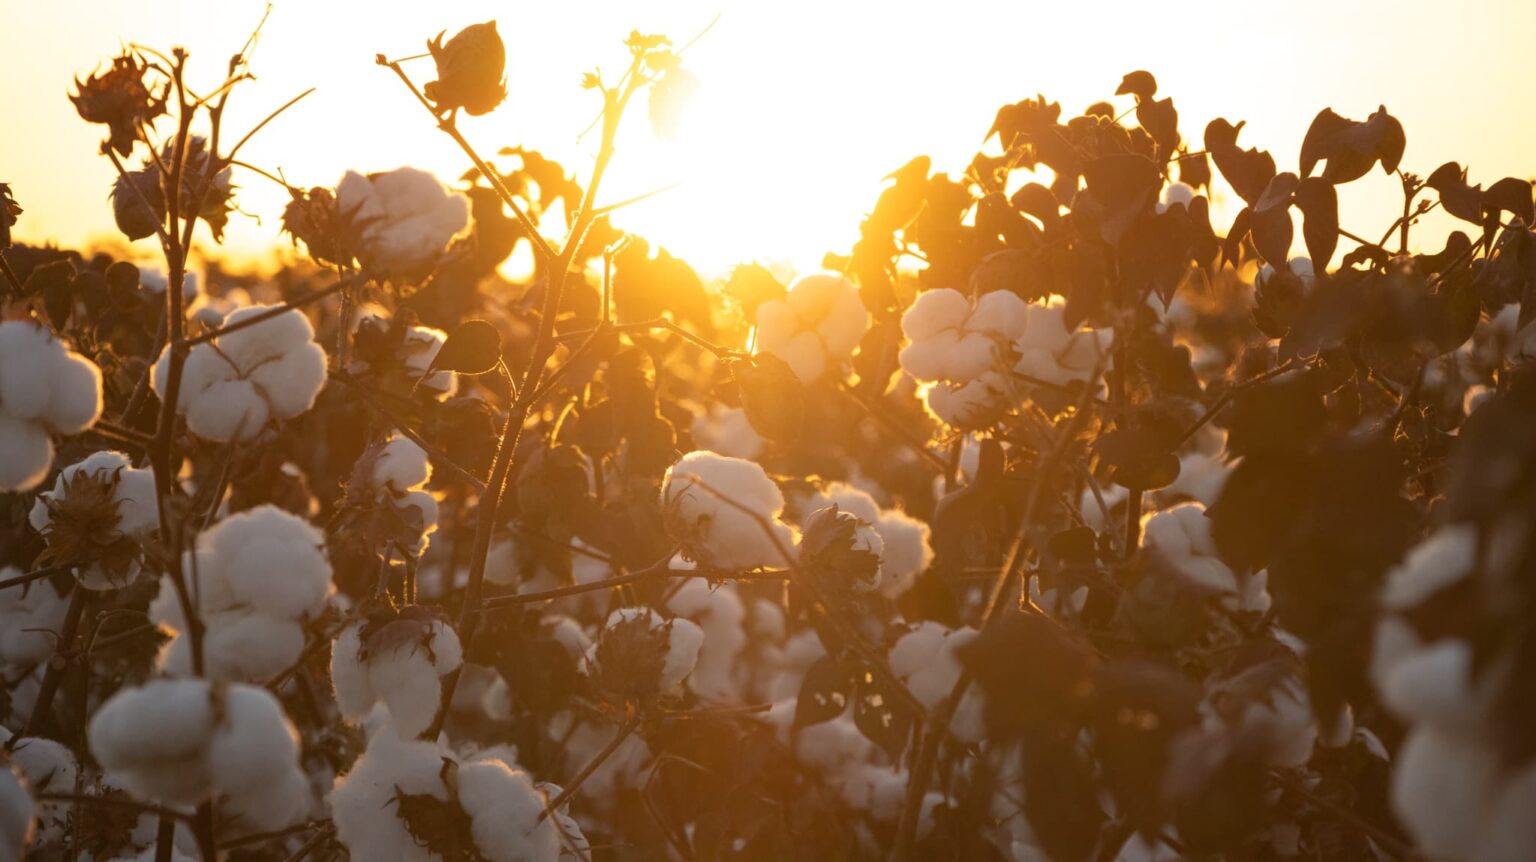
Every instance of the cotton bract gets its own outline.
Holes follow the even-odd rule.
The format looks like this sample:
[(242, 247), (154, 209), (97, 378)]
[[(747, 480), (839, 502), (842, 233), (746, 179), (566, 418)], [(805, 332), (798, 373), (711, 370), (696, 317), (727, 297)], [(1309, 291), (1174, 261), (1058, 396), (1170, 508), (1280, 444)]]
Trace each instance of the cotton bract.
[[(326, 352), (314, 340), (314, 328), (302, 313), (291, 308), (275, 316), (192, 348), (185, 362), (177, 400), (177, 412), (185, 416), (188, 429), (197, 436), (217, 442), (247, 441), (256, 437), (272, 423), (300, 415), (311, 408), (326, 378)], [(169, 347), (165, 348), (156, 363), (152, 379), (154, 391), (163, 399), (168, 395)], [(271, 312), (272, 306), (255, 305), (236, 310), (226, 318), (225, 327)]]
[(53, 461), (54, 449), (50, 434), (73, 435), (91, 428), (100, 417), (103, 408), (101, 372), (94, 363), (72, 350), (45, 328), (27, 321), (0, 321), (0, 492), (30, 490), (44, 479)]
[(905, 592), (920, 573), (932, 563), (934, 553), (929, 543), (930, 526), (898, 509), (882, 509), (871, 495), (853, 486), (840, 482), (832, 482), (808, 503), (807, 508), (813, 510), (834, 504), (871, 525), (882, 541), (880, 592), (893, 598)]
[(91, 559), (73, 569), (80, 585), (89, 590), (104, 590), (120, 587), (134, 581), (142, 570), (139, 542), (160, 528), (153, 471), (134, 468), (126, 455), (113, 451), (99, 451), (61, 470), (52, 489), (41, 493), (29, 513), (29, 523), (49, 543), (49, 558), (72, 563), (88, 550)]
[(616, 610), (610, 615), (602, 633), (584, 657), (582, 668), (600, 691), (616, 700), (644, 700), (674, 688), (694, 671), (704, 638), (704, 630), (688, 619), (666, 619), (652, 609), (643, 607), (629, 607)]
[[(188, 554), (183, 569), (197, 578), (200, 613), (206, 626), (203, 638), (205, 673), (213, 679), (264, 682), (276, 676), (299, 659), (305, 644), (303, 624), (323, 611), (332, 592), (331, 569), (323, 552), (324, 536), (304, 520), (272, 505), (266, 505), (230, 516), (198, 536), (196, 553)], [(167, 575), (150, 609), (152, 618), (176, 631), (175, 638), (164, 647), (161, 658), (164, 669), (173, 674), (190, 674), (190, 649), (186, 635), (186, 623), (176, 591)]]
[(854, 284), (839, 274), (823, 272), (803, 276), (790, 285), (787, 296), (782, 300), (770, 300), (759, 306), (756, 316), (758, 350), (782, 358), (802, 382), (813, 383), (850, 356), (869, 327), (869, 316)]
[(363, 267), (385, 279), (413, 279), (429, 273), (454, 236), (467, 226), (469, 205), (463, 196), (449, 191), (432, 174), (413, 168), (406, 167), (387, 172), (365, 175), (348, 171), (336, 189), (338, 212), (350, 225), (355, 238), (354, 249)]
[(669, 532), (701, 566), (733, 571), (786, 565), (791, 562), (786, 556), (794, 541), (793, 530), (779, 520), (785, 505), (783, 494), (758, 463), (697, 450), (684, 456), (664, 474), (661, 499)]
[(139, 799), (185, 808), (216, 797), (221, 805), (221, 821), (238, 823), (250, 831), (272, 830), (288, 825), (307, 812), (311, 799), (307, 779), (298, 762), (298, 736), (275, 697), (263, 688), (242, 684), (216, 685), (202, 679), (157, 679), (137, 688), (123, 688), (96, 711), (88, 725), (89, 748), (109, 778)]

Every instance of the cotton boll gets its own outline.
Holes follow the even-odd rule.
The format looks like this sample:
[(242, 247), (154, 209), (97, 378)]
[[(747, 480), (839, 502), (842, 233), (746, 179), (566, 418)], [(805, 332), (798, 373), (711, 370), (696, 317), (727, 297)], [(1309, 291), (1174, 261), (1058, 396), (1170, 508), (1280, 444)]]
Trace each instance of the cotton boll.
[(46, 431), (37, 423), (8, 416), (0, 412), (0, 491), (26, 491), (34, 487), (45, 478), (51, 465), (54, 453), (53, 445)]
[(348, 773), (338, 780), (330, 796), (332, 816), (338, 838), (349, 850), (353, 858), (381, 862), (431, 862), (440, 858), (419, 844), (398, 815), (397, 794), (428, 795), (447, 801), (448, 792), (441, 779), (444, 752), (437, 744), (422, 741), (390, 740), (392, 733), (383, 733), (371, 739), (368, 748)]
[(787, 551), (793, 546), (794, 534), (790, 527), (777, 520), (784, 510), (784, 499), (778, 487), (756, 463), (697, 450), (686, 455), (666, 471), (662, 487), (662, 499), (668, 530), (700, 564), (724, 570), (739, 570), (788, 565)]
[(1175, 206), (1187, 208), (1195, 196), (1195, 189), (1184, 182), (1174, 182), (1163, 188), (1157, 208), (1157, 213), (1162, 213)]
[(1008, 405), (1006, 378), (999, 374), (987, 372), (964, 383), (941, 381), (926, 386), (922, 391), (925, 406), (930, 414), (950, 427), (965, 430), (978, 430), (988, 427), (999, 418)]
[(1023, 333), (1014, 340), (1014, 347), (1020, 357), (1015, 366), (1016, 372), (1059, 385), (1088, 381), (1096, 367), (1106, 372), (1111, 366), (1109, 358), (1114, 339), (1113, 330), (1077, 329), (1069, 332), (1065, 323), (1065, 302), (1054, 296), (1043, 302), (1030, 304)]
[(542, 818), (544, 800), (536, 790), (526, 773), (513, 770), (500, 761), (483, 760), (463, 765), (457, 772), (459, 802), (471, 818), (472, 840), (481, 854), (492, 862), (517, 862), (521, 860), (554, 860), (560, 855), (560, 837), (552, 820)]
[(370, 683), (388, 709), (395, 728), (402, 736), (415, 737), (430, 726), (439, 707), (440, 687), (439, 679), (430, 657), (414, 643), (371, 657), (367, 663)]
[(297, 766), (299, 752), (297, 732), (288, 720), (276, 698), (265, 689), (246, 685), (235, 685), (228, 688), (224, 697), (223, 720), (212, 735), (208, 745), (208, 764), (221, 795), (227, 800), (227, 812), (238, 814), (242, 824), (254, 831), (282, 828), (301, 816), (306, 806), (307, 782)]
[(331, 651), (331, 677), (335, 696), (342, 715), (355, 722), (367, 715), (377, 700), (377, 695), (372, 686), (365, 666), (360, 657), (362, 646), (360, 638), (361, 623), (355, 623), (344, 628), (333, 643)]
[[(70, 750), (54, 740), (35, 737), (24, 737), (14, 740), (10, 754), (12, 767), (20, 773), (32, 794), (73, 794), (79, 766)], [(36, 806), (36, 842), (47, 845), (67, 838), (73, 806), (70, 802), (42, 802)]]
[(701, 448), (724, 456), (753, 460), (761, 454), (767, 444), (751, 425), (743, 409), (726, 407), (718, 403), (712, 402), (706, 406), (696, 409), (691, 429), (695, 444)]
[(28, 491), (45, 477), (54, 455), (49, 433), (71, 435), (80, 433), (93, 426), (102, 413), (102, 376), (95, 364), (67, 347), (47, 329), (24, 320), (0, 321), (0, 491)]
[(403, 436), (395, 435), (390, 438), (379, 454), (374, 466), (374, 482), (394, 492), (403, 493), (426, 484), (431, 478), (431, 464), (426, 452), (415, 442)]
[[(261, 321), (192, 348), (184, 365), (182, 383), (178, 391), (177, 411), (187, 417), (188, 429), (198, 436), (221, 442), (250, 440), (260, 434), (270, 422), (292, 418), (310, 409), (324, 384), (326, 359), (323, 349), (314, 342), (313, 326), (301, 312), (292, 308), (268, 317), (274, 307), (255, 305), (234, 310), (225, 323), (229, 327), (260, 316)], [(152, 389), (163, 398), (169, 383), (169, 346), (159, 356), (151, 376)]]
[(427, 274), (440, 258), (450, 242), (468, 224), (468, 204), (464, 197), (447, 189), (432, 174), (413, 168), (400, 168), (389, 172), (364, 175), (348, 171), (338, 185), (336, 197), (338, 210), (358, 237), (357, 256), (366, 269), (381, 277), (413, 279)]
[(740, 695), (733, 675), (734, 667), (748, 640), (742, 624), (747, 612), (732, 584), (713, 589), (703, 579), (689, 579), (667, 601), (667, 609), (677, 617), (696, 622), (701, 630), (702, 646), (692, 646), (697, 658), (694, 668), (684, 669), (683, 660), (688, 651), (688, 643), (668, 651), (668, 668), (663, 671), (663, 688), (669, 687), (668, 680), (688, 677), (690, 688), (706, 701), (731, 701)]
[(1392, 804), (1399, 820), (1415, 838), (1418, 849), (1433, 858), (1464, 859), (1481, 834), (1481, 820), (1494, 804), (1499, 768), (1498, 757), (1478, 741), (1468, 740), (1421, 725), (1411, 731), (1399, 751), (1392, 778)]
[(17, 862), (24, 858), (25, 848), (31, 844), (34, 836), (34, 802), (25, 784), (10, 765), (0, 759), (0, 862)]
[(1529, 858), (1531, 848), (1536, 845), (1536, 820), (1530, 813), (1536, 810), (1536, 765), (1527, 764), (1507, 779), (1498, 795), (1498, 800), (1488, 812), (1484, 821), (1485, 825), (1473, 857), (1481, 862), (1518, 862)]
[(925, 382), (943, 381), (963, 386), (993, 369), (1001, 350), (1006, 350), (1009, 342), (1020, 334), (1026, 318), (1025, 303), (1008, 291), (992, 291), (973, 302), (957, 291), (943, 288), (922, 293), (902, 317), (902, 328), (910, 342), (898, 356), (901, 367), (916, 379)]
[[(975, 638), (977, 633), (974, 629), (966, 628), (950, 631), (939, 623), (924, 621), (897, 640), (890, 653), (891, 670), (927, 710), (937, 709), (950, 696), (959, 680), (962, 668), (956, 651)], [(950, 726), (955, 735), (964, 741), (978, 741), (983, 738), (983, 695), (978, 687), (970, 686), (958, 705)]]
[(189, 807), (202, 800), (208, 791), (210, 778), (206, 761), (206, 748), (213, 719), (213, 707), (203, 680), (153, 680), (141, 687), (121, 690), (99, 708), (88, 725), (89, 746), (108, 778), (138, 798)]
[(837, 273), (814, 273), (800, 278), (791, 284), (784, 299), (765, 302), (759, 307), (756, 319), (758, 351), (775, 355), (784, 360), (804, 383), (812, 383), (824, 376), (828, 369), (840, 364), (850, 356), (869, 327), (869, 317), (852, 282)]
[[(126, 454), (104, 449), (62, 469), (51, 490), (41, 493), (29, 513), (29, 524), (43, 536), (52, 551), (70, 560), (83, 540), (91, 542), (98, 553), (94, 560), (73, 570), (78, 580), (86, 589), (105, 590), (123, 586), (135, 580), (141, 569), (137, 542), (157, 530), (159, 522), (152, 470), (133, 468)], [(82, 536), (76, 524), (91, 524), (90, 536)], [(135, 541), (124, 545), (110, 543), (121, 536)], [(59, 512), (62, 527), (54, 527), (55, 512)], [(71, 488), (78, 489), (79, 497), (71, 499)], [(94, 509), (99, 505), (110, 506), (110, 511)]]
[(1182, 503), (1144, 517), (1142, 524), (1142, 547), (1146, 551), (1157, 555), (1175, 572), (1191, 584), (1220, 597), (1223, 604), (1231, 610), (1262, 612), (1269, 608), (1270, 598), (1260, 579), (1264, 574), (1246, 575), (1241, 579), (1220, 560), (1208, 517), (1201, 503)]
[[(0, 591), (0, 673), (7, 682), (18, 678), (53, 655), (55, 647), (52, 633), (60, 630), (68, 604), (67, 599), (58, 592), (48, 579)], [(24, 573), (13, 567), (0, 567), (0, 581), (20, 576)]]

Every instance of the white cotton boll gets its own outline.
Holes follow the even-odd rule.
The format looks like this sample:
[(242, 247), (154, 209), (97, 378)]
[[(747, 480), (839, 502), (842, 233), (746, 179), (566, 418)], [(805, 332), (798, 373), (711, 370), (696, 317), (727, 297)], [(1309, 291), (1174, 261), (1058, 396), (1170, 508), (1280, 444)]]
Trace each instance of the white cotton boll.
[(696, 622), (700, 630), (701, 646), (692, 647), (696, 660), (691, 667), (683, 668), (683, 660), (687, 653), (686, 642), (678, 649), (679, 635), (674, 621), (673, 648), (669, 649), (667, 666), (663, 672), (663, 689), (671, 686), (670, 680), (688, 678), (690, 688), (707, 701), (723, 701), (735, 699), (740, 693), (733, 677), (733, 669), (748, 640), (743, 625), (747, 612), (733, 585), (724, 585), (714, 590), (703, 579), (689, 579), (667, 601), (667, 610), (682, 620)]
[(394, 492), (401, 493), (425, 485), (431, 478), (431, 465), (427, 454), (417, 443), (398, 434), (391, 437), (381, 450), (375, 463), (373, 478), (376, 483)]
[(920, 574), (930, 566), (935, 555), (930, 543), (930, 528), (928, 524), (898, 510), (885, 510), (874, 526), (885, 544), (881, 562), (882, 580), (880, 591), (887, 596), (894, 598), (906, 592)]
[(455, 372), (443, 370), (431, 371), (431, 366), (448, 335), (443, 330), (413, 324), (406, 332), (405, 341), (410, 352), (405, 362), (411, 379), (419, 382), (419, 387), (442, 397), (451, 395), (457, 390), (458, 382)]
[(471, 818), (472, 839), (479, 852), (490, 862), (520, 862), (524, 860), (555, 860), (560, 854), (560, 838), (551, 820), (542, 818), (545, 803), (525, 772), (513, 770), (500, 761), (484, 760), (462, 765), (457, 774), (459, 802)]
[(1175, 206), (1187, 208), (1195, 196), (1195, 189), (1184, 182), (1174, 182), (1163, 188), (1157, 207), (1157, 212), (1162, 213)]
[(70, 350), (55, 354), (49, 370), (48, 384), (51, 388), (47, 411), (40, 417), (48, 427), (60, 434), (78, 434), (93, 426), (103, 411), (102, 378), (99, 368), (86, 358)]
[(34, 831), (34, 802), (26, 786), (13, 769), (0, 759), (0, 862), (17, 862), (24, 858), (25, 848), (32, 842)]
[(370, 739), (367, 749), (349, 772), (338, 780), (330, 796), (332, 817), (338, 838), (350, 851), (352, 858), (372, 862), (431, 862), (440, 858), (416, 842), (397, 813), (396, 794), (429, 795), (446, 801), (449, 794), (440, 777), (445, 752), (434, 743), (393, 739), (394, 733), (384, 733)]
[(1482, 833), (1482, 819), (1495, 803), (1500, 767), (1498, 756), (1479, 742), (1444, 733), (1422, 725), (1411, 731), (1399, 750), (1392, 776), (1391, 801), (1399, 820), (1415, 839), (1417, 848), (1431, 858), (1466, 859)]
[(366, 716), (377, 700), (377, 695), (372, 686), (366, 667), (360, 659), (361, 643), (360, 639), (361, 623), (355, 623), (344, 628), (333, 643), (331, 653), (331, 677), (338, 706), (346, 718), (356, 721)]
[(229, 586), (230, 601), (276, 616), (295, 617), (320, 612), (332, 590), (330, 580), (331, 570), (322, 550), (325, 542), (323, 534), (305, 520), (273, 505), (267, 504), (230, 516), (199, 536), (199, 550), (210, 554), (212, 563)]
[(999, 374), (988, 372), (964, 384), (942, 381), (930, 384), (922, 390), (924, 402), (930, 414), (951, 427), (966, 430), (979, 430), (993, 423), (1006, 407), (1006, 380)]
[(1289, 677), (1270, 691), (1263, 702), (1251, 702), (1246, 705), (1239, 721), (1249, 733), (1264, 741), (1268, 763), (1282, 767), (1301, 767), (1311, 759), (1317, 738), (1316, 726), (1309, 698), (1302, 682), (1294, 677)]
[(1014, 340), (1014, 347), (1021, 357), (1014, 367), (1017, 372), (1060, 385), (1088, 381), (1096, 365), (1106, 371), (1110, 368), (1109, 354), (1114, 338), (1112, 330), (1079, 329), (1069, 332), (1065, 324), (1065, 302), (1059, 297), (1054, 296), (1045, 301), (1030, 304), (1024, 333)]
[[(236, 611), (211, 614), (206, 619), (208, 627), (204, 637), (205, 672), (212, 679), (264, 681), (274, 678), (298, 661), (303, 652), (305, 641), (302, 627), (295, 621)], [(186, 638), (178, 637), (168, 643), (164, 661), (167, 673), (186, 675), (191, 673), (189, 649)]]
[(691, 425), (691, 431), (696, 445), (701, 449), (711, 451), (724, 456), (753, 460), (763, 452), (766, 442), (751, 425), (743, 409), (727, 407), (718, 403), (713, 402), (696, 410)]
[(204, 797), (210, 784), (205, 755), (214, 715), (206, 681), (157, 679), (137, 688), (121, 689), (92, 715), (88, 730), (89, 748), (109, 778), (139, 798), (183, 806), (194, 805)]
[(869, 317), (852, 282), (837, 273), (814, 273), (800, 278), (791, 284), (784, 299), (764, 302), (757, 311), (757, 350), (783, 358), (802, 382), (812, 383), (823, 377), (829, 368), (839, 364), (851, 356), (869, 325)]
[(1248, 575), (1241, 579), (1219, 558), (1209, 519), (1202, 504), (1187, 501), (1145, 516), (1142, 523), (1142, 548), (1157, 555), (1187, 581), (1220, 596), (1223, 604), (1231, 610), (1264, 612), (1271, 603), (1266, 588), (1267, 576), (1263, 573)]
[(359, 258), (366, 268), (384, 277), (413, 277), (425, 274), (438, 260), (454, 236), (467, 227), (469, 207), (466, 198), (447, 189), (431, 174), (417, 169), (406, 167), (387, 172), (364, 175), (348, 171), (337, 186), (337, 208), (360, 236)]
[[(15, 679), (52, 656), (55, 648), (53, 633), (60, 630), (69, 601), (58, 592), (49, 580), (45, 579), (23, 586), (0, 590), (0, 673), (6, 681)], [(19, 576), (24, 573), (13, 567), (0, 567), (0, 581)]]
[(13, 418), (0, 411), (0, 491), (28, 491), (46, 478), (54, 454), (53, 444), (45, 429), (35, 422)]
[[(237, 331), (193, 347), (186, 360), (176, 410), (186, 416), (189, 430), (198, 436), (221, 442), (253, 439), (271, 422), (295, 417), (311, 408), (325, 380), (325, 351), (313, 341), (313, 326), (299, 310), (290, 309)], [(150, 379), (154, 391), (163, 398), (169, 382), (169, 348), (164, 349), (157, 361)], [(273, 312), (273, 307), (254, 304), (231, 312), (225, 325), (232, 325)]]
[(1536, 809), (1536, 765), (1528, 763), (1506, 780), (1496, 802), (1486, 815), (1484, 828), (1472, 857), (1481, 862), (1519, 862), (1529, 859), (1531, 848), (1536, 846), (1536, 817), (1530, 816)]
[[(521, 580), (520, 569), (518, 563), (518, 546), (513, 540), (502, 540), (494, 542), (487, 553), (485, 569), (485, 579), (491, 583), (503, 586), (518, 586)], [(573, 555), (573, 567), (575, 560), (577, 555)]]
[(431, 659), (419, 645), (408, 644), (372, 657), (367, 661), (368, 677), (370, 683), (388, 709), (395, 729), (403, 737), (415, 737), (427, 729), (435, 718), (439, 703), (441, 691), (439, 677)]
[[(1298, 256), (1290, 259), (1287, 263), (1288, 269), (1301, 280), (1304, 291), (1310, 291), (1315, 283), (1315, 274), (1313, 262), (1308, 257)], [(1254, 282), (1256, 289), (1262, 290), (1273, 276), (1275, 270), (1271, 265), (1266, 263), (1259, 269)]]
[(778, 487), (757, 463), (701, 451), (688, 453), (668, 470), (662, 484), (662, 500), (669, 531), (701, 564), (726, 570), (738, 570), (788, 565), (795, 533), (778, 519), (784, 508), (784, 498)]
[(990, 292), (973, 302), (958, 291), (944, 288), (922, 293), (902, 317), (902, 328), (910, 343), (899, 354), (899, 362), (906, 372), (922, 382), (947, 381), (958, 384), (967, 383), (992, 369), (1001, 350), (1023, 330), (1027, 306), (1014, 294), (1004, 291)]
[[(69, 749), (54, 740), (35, 737), (24, 737), (15, 740), (10, 755), (12, 764), (25, 780), (26, 787), (34, 794), (52, 793), (59, 794), (74, 794), (78, 768), (78, 764)], [(52, 843), (63, 839), (67, 836), (73, 805), (67, 802), (41, 802), (36, 809), (37, 842)]]
[[(299, 753), (298, 733), (289, 721), (276, 697), (264, 688), (248, 685), (235, 684), (225, 689), (221, 722), (210, 738), (208, 748), (208, 763), (220, 791), (238, 802), (244, 796), (260, 802), (261, 791), (287, 783), (291, 788), (290, 774), (296, 771)], [(248, 822), (253, 829), (272, 829), (287, 825), (286, 819), (298, 810), (296, 806), (288, 806), (288, 813), (278, 817), (282, 822)], [(279, 813), (268, 803), (261, 806), (269, 817)]]
[(946, 330), (957, 329), (963, 325), (970, 313), (970, 302), (964, 294), (949, 287), (921, 292), (903, 315), (901, 321), (902, 328), (907, 337), (915, 342), (928, 340)]
[(1407, 623), (1394, 617), (1379, 621), (1376, 636), (1376, 653), (1373, 657), (1373, 678), (1385, 704), (1398, 716), (1408, 720), (1429, 722), (1448, 729), (1456, 728), (1475, 732), (1485, 714), (1487, 697), (1474, 686), (1472, 645), (1464, 641), (1449, 638), (1424, 645)]
[(1468, 523), (1441, 528), (1409, 551), (1403, 562), (1389, 573), (1382, 597), (1383, 604), (1390, 610), (1407, 610), (1419, 604), (1437, 592), (1459, 581), (1470, 573), (1475, 561), (1478, 529)]
[[(152, 294), (163, 297), (169, 282), (169, 278), (165, 270), (152, 266), (139, 267), (139, 284), (143, 289)], [(192, 271), (184, 272), (182, 287), (182, 294), (184, 305), (189, 305), (199, 297), (199, 279), (197, 273)]]

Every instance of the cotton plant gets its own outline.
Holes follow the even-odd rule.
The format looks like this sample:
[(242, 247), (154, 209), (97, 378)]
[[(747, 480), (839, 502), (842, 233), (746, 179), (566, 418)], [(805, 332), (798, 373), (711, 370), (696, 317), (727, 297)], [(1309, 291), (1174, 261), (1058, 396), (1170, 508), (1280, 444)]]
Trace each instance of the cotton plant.
[(700, 566), (729, 572), (789, 565), (795, 538), (793, 528), (779, 520), (786, 504), (782, 491), (756, 462), (696, 450), (685, 455), (667, 470), (661, 485), (661, 500), (668, 532)]
[(359, 618), (344, 628), (332, 643), (331, 675), (337, 702), (342, 714), (351, 721), (363, 721), (380, 702), (386, 708), (393, 731), (406, 740), (427, 731), (436, 717), (442, 696), (442, 680), (463, 664), (463, 653), (458, 634), (439, 611), (414, 605), (396, 608), (380, 602), (362, 607)]
[(451, 240), (467, 226), (469, 210), (466, 198), (446, 188), (432, 174), (415, 168), (403, 167), (391, 171), (369, 174), (347, 171), (336, 188), (335, 203), (350, 240), (350, 248), (367, 271), (382, 279), (413, 279), (426, 275), (435, 267)]
[[(176, 413), (185, 416), (188, 430), (200, 438), (219, 443), (243, 442), (255, 439), (273, 424), (309, 411), (326, 380), (326, 354), (314, 340), (315, 332), (309, 320), (299, 310), (253, 305), (233, 311), (224, 321), (227, 328), (277, 311), (275, 315), (192, 347), (183, 368), (176, 403)], [(168, 397), (170, 354), (168, 346), (156, 361), (151, 379), (154, 392), (162, 398)]]
[[(274, 678), (295, 663), (306, 648), (306, 625), (322, 615), (334, 590), (322, 533), (302, 519), (270, 504), (231, 515), (198, 536), (196, 549), (186, 555), (182, 571), (197, 584), (193, 599), (204, 628), (202, 635), (204, 673), (212, 679), (261, 683)], [(178, 591), (167, 574), (150, 609), (150, 616), (175, 634), (161, 651), (159, 662), (163, 671), (176, 675), (192, 674), (190, 631)]]
[(782, 358), (801, 381), (808, 384), (816, 382), (849, 358), (870, 325), (870, 319), (855, 284), (837, 273), (822, 272), (804, 275), (792, 283), (784, 299), (773, 299), (759, 305), (756, 312), (757, 351)]
[(28, 515), (29, 523), (47, 545), (40, 562), (69, 566), (81, 587), (97, 592), (125, 586), (135, 581), (143, 571), (144, 545), (160, 527), (154, 475), (148, 468), (135, 468), (127, 456), (117, 451), (100, 450), (60, 471), (52, 488), (39, 494)]
[(103, 412), (102, 375), (95, 362), (75, 352), (44, 326), (25, 320), (0, 321), (0, 492), (31, 491), (45, 479), (54, 460), (53, 435), (77, 435), (93, 427)]
[(278, 700), (264, 688), (239, 683), (221, 684), (202, 679), (162, 678), (119, 690), (93, 713), (86, 732), (91, 753), (106, 775), (138, 800), (187, 809), (206, 801), (217, 801), (222, 820), (253, 832), (283, 828), (310, 814), (314, 801), (299, 761), (299, 737)]
[(387, 732), (374, 736), (353, 768), (337, 782), (330, 799), (337, 837), (354, 858), (394, 862), (426, 862), (437, 859), (475, 858), (493, 862), (554, 862), (570, 841), (583, 841), (570, 818), (546, 815), (547, 799), (526, 772), (493, 756), (461, 760), (433, 742), (400, 739)]

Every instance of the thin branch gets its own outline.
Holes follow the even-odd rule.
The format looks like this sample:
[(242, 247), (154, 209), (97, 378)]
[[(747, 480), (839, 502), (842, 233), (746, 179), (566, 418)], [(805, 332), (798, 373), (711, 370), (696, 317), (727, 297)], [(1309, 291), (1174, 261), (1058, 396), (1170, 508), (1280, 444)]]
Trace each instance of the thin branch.
[(244, 329), (273, 319), (285, 313), (311, 304), (364, 280), (363, 274), (355, 274), (340, 279), (324, 288), (315, 290), (299, 298), (287, 301), (280, 305), (236, 322), (185, 340), (181, 342), (189, 347), (208, 342)]
[(548, 800), (538, 819), (541, 822), (564, 804), (579, 790), (582, 785), (602, 764), (608, 760), (639, 726), (639, 719), (637, 715), (632, 715), (624, 723), (609, 743), (592, 758), (560, 793), (553, 800)]
[(245, 144), (264, 127), (290, 108), (316, 91), (316, 87), (311, 87), (288, 101), (268, 115), (245, 134), (230, 150), (223, 160), (227, 164), (231, 163), (235, 157)]

